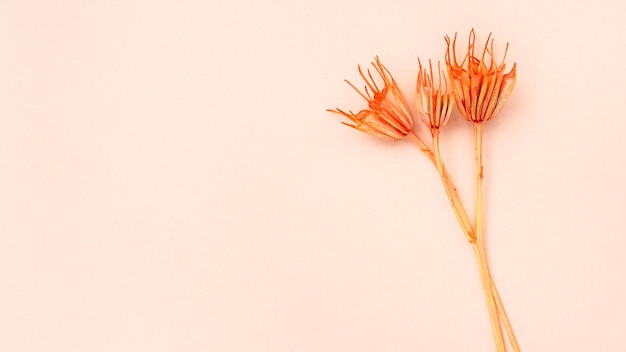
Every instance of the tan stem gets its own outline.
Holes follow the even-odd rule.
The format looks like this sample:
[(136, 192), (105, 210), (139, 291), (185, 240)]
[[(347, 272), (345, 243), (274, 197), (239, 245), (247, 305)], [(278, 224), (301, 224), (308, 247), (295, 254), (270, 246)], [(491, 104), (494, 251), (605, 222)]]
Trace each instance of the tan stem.
[[(521, 352), (511, 324), (501, 299), (491, 275), (489, 271), (484, 253), (484, 243), (480, 245), (483, 247), (482, 251), (478, 250), (476, 233), (472, 227), (464, 207), (461, 201), (455, 186), (450, 179), (443, 165), (439, 149), (439, 131), (437, 130), (432, 133), (434, 153), (419, 137), (412, 132), (408, 133), (408, 138), (434, 163), (440, 174), (445, 190), (458, 221), (477, 254), (483, 287), (486, 298), (490, 290), (492, 297), (491, 302), (495, 303), (497, 317), (504, 325), (512, 347), (515, 352)], [(480, 146), (481, 151), (480, 159), (481, 171), (482, 169), (482, 137), (481, 135)], [(482, 193), (481, 195), (481, 213), (482, 215)], [(487, 278), (487, 286), (485, 286), (484, 278)], [(482, 230), (482, 219), (481, 221), (481, 232)], [(481, 242), (482, 240), (482, 231), (481, 233)], [(480, 252), (483, 253), (481, 258)]]
[(491, 321), (494, 338), (496, 346), (498, 352), (506, 352), (506, 346), (504, 343), (500, 321), (493, 293), (493, 287), (491, 277), (489, 273), (484, 246), (482, 199), (483, 193), (482, 189), (483, 173), (482, 155), (483, 129), (483, 122), (474, 122), (474, 129), (475, 164), (476, 168), (476, 215), (475, 226), (476, 242), (474, 246), (478, 261), (483, 287)]
[(439, 151), (438, 130), (432, 132), (434, 154), (423, 141), (412, 132), (408, 135), (409, 139), (419, 147), (429, 158), (435, 165), (438, 170), (447, 195), (457, 219), (465, 234), (469, 242), (475, 242), (475, 235), (459, 196), (455, 186), (453, 184), (443, 166)]
[(493, 295), (499, 317), (505, 328), (509, 341), (514, 352), (521, 352), (519, 345), (511, 323), (506, 312), (505, 308), (498, 291), (495, 285), (495, 283), (490, 273), (489, 273), (489, 279), (491, 283), (491, 287)]

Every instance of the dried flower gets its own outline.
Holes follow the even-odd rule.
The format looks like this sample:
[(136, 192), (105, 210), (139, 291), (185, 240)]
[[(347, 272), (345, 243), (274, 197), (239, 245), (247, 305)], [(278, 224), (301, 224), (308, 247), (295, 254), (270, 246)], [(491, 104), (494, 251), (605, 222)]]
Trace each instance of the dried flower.
[[(377, 84), (369, 69), (364, 73), (359, 65), (359, 72), (366, 84), (363, 92), (347, 81), (368, 103), (368, 108), (355, 113), (336, 109), (328, 111), (345, 116), (355, 124), (343, 123), (348, 126), (369, 134), (393, 141), (399, 141), (406, 137), (418, 147), (435, 165), (440, 175), (447, 196), (457, 219), (467, 239), (475, 251), (483, 289), (491, 322), (497, 352), (506, 352), (509, 345), (516, 352), (521, 351), (503, 304), (490, 272), (485, 251), (485, 241), (483, 225), (483, 122), (493, 118), (500, 110), (512, 92), (516, 78), (516, 67), (515, 63), (509, 73), (505, 73), (504, 57), (499, 65), (494, 60), (493, 40), (490, 33), (480, 58), (475, 55), (475, 32), (471, 30), (467, 54), (459, 65), (456, 58), (456, 34), (452, 44), (449, 37), (445, 37), (448, 46), (445, 60), (451, 83), (451, 93), (448, 88), (448, 83), (438, 62), (437, 69), (438, 81), (435, 86), (432, 64), (429, 60), (429, 69), (422, 67), (420, 60), (415, 99), (419, 116), (431, 132), (432, 148), (412, 131), (413, 120), (403, 95), (389, 72), (376, 57), (372, 64), (382, 83)], [(475, 222), (471, 222), (455, 186), (446, 170), (440, 151), (440, 130), (449, 120), (455, 100), (464, 118), (473, 121), (476, 189)], [(508, 336), (508, 345), (505, 340)]]
[[(480, 58), (475, 55), (475, 34), (473, 29), (469, 35), (468, 51), (460, 65), (456, 60), (456, 34), (452, 43), (447, 35), (445, 39), (448, 46), (446, 53), (446, 64), (451, 81), (456, 102), (461, 113), (467, 121), (480, 122), (490, 120), (499, 112), (512, 92), (516, 78), (516, 63), (510, 72), (505, 74), (505, 66), (504, 61), (508, 47), (508, 42), (502, 61), (499, 65), (495, 63), (493, 41), (490, 34), (487, 40), (482, 54)], [(466, 61), (468, 68), (463, 68)]]
[(351, 111), (347, 112), (340, 109), (328, 110), (330, 112), (337, 113), (346, 117), (355, 123), (353, 124), (342, 122), (343, 124), (374, 136), (393, 141), (399, 141), (412, 130), (413, 123), (413, 119), (408, 109), (408, 106), (397, 84), (386, 67), (380, 61), (377, 56), (372, 64), (376, 72), (380, 77), (382, 81), (381, 88), (376, 82), (372, 75), (371, 70), (367, 70), (366, 76), (359, 65), (358, 69), (360, 74), (366, 84), (364, 89), (365, 94), (348, 81), (345, 81), (356, 90), (368, 103), (368, 109), (362, 110), (356, 114)]
[[(447, 80), (441, 75), (442, 71), (438, 62), (438, 84), (436, 89), (434, 88), (432, 63), (429, 61), (430, 72), (423, 68), (418, 58), (419, 70), (417, 81), (416, 100), (417, 110), (424, 124), (429, 127), (432, 133), (442, 127), (448, 122), (454, 104), (452, 92), (448, 92)], [(444, 83), (444, 87), (443, 91), (441, 90), (442, 80)]]

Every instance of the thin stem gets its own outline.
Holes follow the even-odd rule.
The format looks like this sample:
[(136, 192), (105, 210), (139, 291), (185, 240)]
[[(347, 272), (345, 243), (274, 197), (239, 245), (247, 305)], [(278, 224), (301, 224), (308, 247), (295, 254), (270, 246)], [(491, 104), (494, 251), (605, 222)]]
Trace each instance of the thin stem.
[(501, 330), (498, 312), (493, 295), (492, 286), (493, 281), (491, 279), (485, 257), (484, 252), (478, 242), (471, 244), (475, 252), (481, 278), (484, 293), (487, 304), (497, 351), (500, 352), (505, 352), (506, 348)]
[(470, 223), (468, 217), (462, 204), (454, 187), (448, 177), (441, 159), (439, 143), (439, 129), (434, 129), (431, 134), (432, 138), (435, 159), (435, 163), (443, 182), (445, 190), (457, 219), (467, 237), (470, 242), (474, 242), (476, 238), (475, 237), (474, 232)]
[(506, 347), (504, 343), (500, 322), (493, 292), (493, 282), (488, 268), (484, 246), (483, 225), (482, 198), (482, 193), (483, 169), (482, 158), (483, 126), (482, 122), (474, 122), (474, 129), (475, 164), (476, 168), (476, 218), (475, 222), (476, 230), (476, 242), (473, 246), (476, 253), (484, 291), (491, 321), (494, 338), (496, 346), (498, 352), (502, 352), (506, 351)]
[[(503, 304), (492, 277), (486, 264), (486, 259), (483, 248), (483, 260), (480, 259), (478, 247), (475, 243), (477, 238), (474, 230), (470, 223), (469, 219), (461, 201), (457, 191), (444, 168), (439, 149), (439, 130), (432, 132), (434, 153), (419, 137), (412, 132), (408, 134), (409, 139), (420, 148), (438, 169), (445, 189), (458, 221), (477, 254), (482, 281), (486, 277), (488, 281), (488, 286), (483, 285), (486, 297), (489, 289), (493, 298), (490, 302), (495, 302), (496, 314), (505, 327), (510, 342), (512, 347), (515, 352), (521, 352), (511, 324)], [(480, 162), (482, 167), (482, 151), (481, 149)], [(479, 145), (482, 150), (482, 137)], [(481, 235), (481, 241), (483, 247), (485, 246)], [(481, 212), (482, 210), (482, 198), (481, 200)]]
[(428, 158), (436, 165), (436, 161), (434, 155), (430, 149), (415, 133), (411, 131), (407, 136), (410, 140), (412, 143), (416, 144), (421, 151), (425, 153)]
[(408, 134), (409, 139), (421, 149), (434, 164), (437, 168), (440, 174), (445, 190), (458, 221), (464, 232), (468, 240), (473, 243), (476, 238), (473, 230), (459, 196), (455, 186), (450, 179), (442, 164), (439, 152), (438, 139), (433, 133), (433, 143), (435, 152), (434, 154), (419, 137), (412, 132)]
[(490, 273), (489, 274), (489, 279), (491, 283), (491, 287), (498, 314), (506, 330), (506, 333), (508, 337), (514, 352), (521, 352), (519, 345), (511, 323), (506, 312), (504, 305)]
[(483, 127), (482, 122), (474, 122), (474, 140), (475, 156), (476, 178), (476, 221), (475, 219), (477, 241), (482, 241), (483, 237), (482, 194), (483, 168), (482, 159), (482, 153)]

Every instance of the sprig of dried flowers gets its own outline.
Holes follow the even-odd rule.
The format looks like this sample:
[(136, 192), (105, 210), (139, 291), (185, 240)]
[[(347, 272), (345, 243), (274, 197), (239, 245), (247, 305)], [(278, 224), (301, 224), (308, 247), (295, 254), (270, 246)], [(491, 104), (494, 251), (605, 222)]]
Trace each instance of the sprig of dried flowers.
[[(431, 134), (431, 148), (413, 132), (414, 119), (402, 92), (389, 71), (377, 56), (372, 64), (375, 72), (380, 78), (378, 84), (369, 68), (365, 74), (359, 65), (358, 70), (366, 85), (363, 92), (346, 80), (367, 102), (369, 107), (356, 113), (337, 109), (327, 111), (347, 117), (352, 123), (343, 123), (348, 126), (371, 135), (392, 141), (400, 141), (406, 137), (420, 149), (433, 163), (440, 175), (447, 196), (457, 219), (467, 239), (475, 252), (492, 327), (497, 352), (506, 352), (508, 346), (504, 340), (503, 326), (512, 349), (519, 352), (520, 348), (501, 299), (490, 273), (486, 258), (483, 228), (483, 161), (483, 124), (497, 115), (512, 92), (516, 78), (516, 65), (506, 74), (504, 61), (508, 50), (508, 42), (501, 63), (496, 63), (493, 46), (494, 42), (490, 34), (480, 55), (476, 55), (476, 37), (473, 29), (469, 36), (468, 49), (461, 62), (457, 62), (456, 47), (456, 33), (453, 40), (445, 36), (447, 46), (445, 61), (450, 88), (444, 71), (437, 65), (437, 84), (431, 61), (426, 70), (418, 59), (419, 70), (417, 81), (415, 99), (418, 115)], [(473, 123), (476, 182), (476, 217), (472, 226), (457, 191), (446, 170), (440, 154), (439, 141), (440, 129), (444, 127), (450, 118), (455, 101), (460, 114), (468, 121)]]

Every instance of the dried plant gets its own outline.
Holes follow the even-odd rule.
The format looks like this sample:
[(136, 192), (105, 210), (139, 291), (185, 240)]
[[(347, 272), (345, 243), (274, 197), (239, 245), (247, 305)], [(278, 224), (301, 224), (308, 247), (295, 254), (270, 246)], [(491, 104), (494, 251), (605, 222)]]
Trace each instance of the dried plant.
[[(488, 267), (483, 229), (483, 187), (482, 183), (484, 171), (482, 160), (483, 148), (483, 124), (498, 114), (511, 94), (516, 81), (516, 65), (506, 74), (504, 62), (508, 48), (508, 42), (501, 62), (497, 64), (494, 55), (494, 41), (490, 34), (482, 52), (477, 57), (475, 49), (476, 36), (473, 29), (469, 36), (468, 50), (459, 64), (456, 54), (456, 34), (453, 40), (446, 36), (447, 47), (445, 61), (448, 78), (438, 62), (436, 74), (430, 61), (427, 69), (418, 61), (419, 68), (415, 97), (416, 108), (419, 119), (429, 131), (431, 137), (430, 146), (413, 132), (414, 119), (403, 95), (390, 72), (377, 56), (372, 64), (377, 77), (368, 69), (365, 74), (359, 65), (359, 72), (365, 83), (363, 92), (347, 81), (366, 101), (369, 107), (355, 114), (337, 108), (327, 111), (347, 117), (352, 123), (343, 123), (348, 126), (377, 137), (392, 141), (400, 141), (406, 137), (413, 143), (432, 161), (440, 176), (448, 199), (466, 238), (475, 252), (491, 323), (497, 352), (507, 351), (503, 328), (513, 351), (521, 351), (505, 309)], [(440, 131), (450, 119), (455, 101), (459, 112), (468, 121), (473, 122), (476, 190), (476, 217), (472, 225), (454, 185), (446, 170), (440, 153), (439, 142)]]

